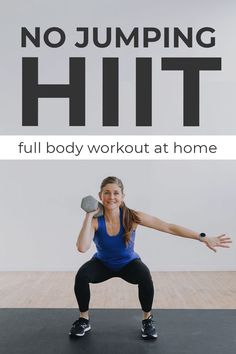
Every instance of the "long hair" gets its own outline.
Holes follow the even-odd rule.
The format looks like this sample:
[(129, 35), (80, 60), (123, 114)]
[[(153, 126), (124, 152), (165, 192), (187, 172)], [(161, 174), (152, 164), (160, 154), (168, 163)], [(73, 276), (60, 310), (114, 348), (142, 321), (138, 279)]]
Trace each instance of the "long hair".
[[(131, 238), (131, 236), (133, 223), (140, 223), (140, 220), (138, 216), (136, 211), (127, 207), (123, 201), (121, 205), (121, 206), (123, 213), (123, 220), (122, 220), (125, 231), (124, 238), (124, 240), (127, 247), (129, 243)], [(102, 189), (108, 184), (113, 184), (111, 183), (117, 184), (120, 188), (122, 192), (123, 195), (124, 191), (124, 187), (122, 181), (118, 178), (114, 176), (109, 176), (102, 181), (100, 188), (100, 192), (102, 192)]]

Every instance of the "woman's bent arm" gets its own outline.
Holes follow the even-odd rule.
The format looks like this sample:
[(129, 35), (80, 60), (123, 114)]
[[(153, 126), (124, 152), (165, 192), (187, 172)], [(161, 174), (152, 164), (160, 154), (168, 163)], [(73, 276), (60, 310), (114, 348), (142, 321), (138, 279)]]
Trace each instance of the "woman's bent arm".
[(83, 225), (79, 234), (76, 244), (78, 251), (83, 253), (87, 251), (90, 247), (94, 236), (95, 230), (95, 221), (93, 218), (94, 213), (87, 213), (84, 220)]

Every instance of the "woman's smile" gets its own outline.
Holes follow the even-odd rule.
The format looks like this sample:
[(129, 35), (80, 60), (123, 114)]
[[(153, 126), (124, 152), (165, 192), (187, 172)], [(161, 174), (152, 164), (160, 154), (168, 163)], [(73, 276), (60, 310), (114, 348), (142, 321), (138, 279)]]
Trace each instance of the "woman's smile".
[(120, 187), (116, 184), (112, 183), (113, 184), (107, 184), (103, 189), (99, 195), (102, 202), (105, 208), (106, 207), (111, 208), (115, 207), (120, 206), (123, 200), (123, 194)]

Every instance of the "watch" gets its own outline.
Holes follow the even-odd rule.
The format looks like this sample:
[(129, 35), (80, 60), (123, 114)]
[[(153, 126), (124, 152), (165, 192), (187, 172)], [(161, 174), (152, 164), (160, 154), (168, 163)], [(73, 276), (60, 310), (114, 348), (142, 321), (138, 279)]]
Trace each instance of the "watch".
[(199, 239), (200, 241), (204, 241), (204, 240), (206, 236), (206, 234), (204, 233), (200, 233), (199, 235)]

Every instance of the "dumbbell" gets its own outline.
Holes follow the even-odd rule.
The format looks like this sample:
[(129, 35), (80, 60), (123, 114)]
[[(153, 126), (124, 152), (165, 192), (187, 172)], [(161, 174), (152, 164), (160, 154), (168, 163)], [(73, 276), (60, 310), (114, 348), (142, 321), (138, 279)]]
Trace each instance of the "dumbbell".
[(84, 211), (89, 212), (95, 211), (98, 207), (99, 209), (98, 213), (97, 213), (92, 217), (96, 217), (96, 218), (103, 215), (103, 205), (97, 200), (92, 196), (91, 195), (84, 197), (81, 202), (81, 207)]

